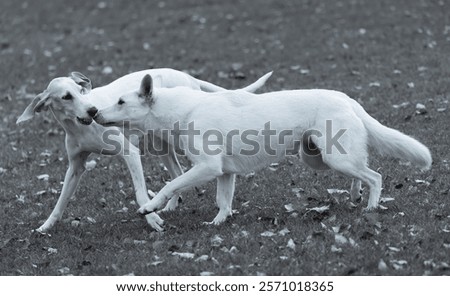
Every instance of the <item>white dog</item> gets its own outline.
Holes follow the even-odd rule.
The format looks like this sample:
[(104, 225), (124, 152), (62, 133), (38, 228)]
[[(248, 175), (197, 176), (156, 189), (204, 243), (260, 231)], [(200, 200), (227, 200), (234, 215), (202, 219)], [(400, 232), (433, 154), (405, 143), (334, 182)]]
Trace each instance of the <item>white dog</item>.
[[(138, 88), (141, 80), (147, 73), (161, 78), (161, 84), (157, 87), (168, 87), (183, 86), (193, 89), (208, 91), (220, 91), (224, 89), (203, 80), (196, 79), (182, 72), (171, 69), (150, 69), (126, 75), (105, 86), (92, 89), (91, 82), (87, 77), (80, 73), (76, 72), (71, 73), (70, 77), (60, 77), (52, 80), (45, 91), (36, 96), (16, 122), (19, 123), (31, 119), (35, 113), (50, 109), (66, 133), (65, 144), (69, 161), (69, 167), (66, 173), (62, 190), (57, 203), (49, 217), (36, 231), (46, 232), (61, 218), (70, 198), (75, 192), (80, 179), (85, 170), (85, 163), (90, 153), (107, 154), (114, 154), (102, 137), (109, 131), (114, 130), (110, 136), (120, 147), (120, 155), (125, 161), (130, 171), (136, 194), (137, 203), (142, 206), (149, 202), (140, 156), (140, 150), (130, 143), (120, 130), (114, 127), (107, 128), (92, 122), (92, 118), (96, 113), (98, 108), (103, 108), (115, 103), (115, 98)], [(183, 173), (173, 148), (168, 147), (168, 153), (160, 156), (161, 160), (168, 170), (173, 179)], [(146, 216), (147, 223), (157, 230), (162, 231), (163, 221), (155, 212)], [(244, 89), (248, 91), (253, 91), (262, 86), (272, 73), (268, 73), (257, 81)], [(178, 196), (174, 197), (165, 209), (172, 210), (177, 206)], [(157, 143), (152, 143), (156, 146), (164, 146), (168, 144), (161, 141)]]
[[(98, 111), (94, 120), (103, 125), (119, 125), (126, 121), (133, 127), (143, 130), (170, 130), (172, 136), (170, 140), (173, 146), (178, 141), (188, 157), (194, 165), (191, 169), (168, 184), (147, 204), (139, 209), (139, 213), (146, 214), (158, 210), (173, 196), (192, 186), (200, 185), (217, 178), (217, 201), (220, 211), (211, 223), (218, 224), (224, 221), (232, 213), (231, 206), (234, 189), (234, 174), (241, 174), (262, 168), (285, 157), (288, 151), (301, 148), (301, 156), (308, 165), (317, 169), (332, 169), (353, 178), (351, 193), (352, 199), (360, 197), (361, 181), (367, 184), (370, 189), (367, 210), (375, 209), (379, 202), (382, 180), (381, 175), (367, 167), (368, 154), (367, 146), (374, 147), (378, 152), (409, 161), (423, 169), (430, 169), (432, 159), (429, 150), (422, 144), (396, 130), (384, 126), (368, 114), (357, 102), (340, 92), (328, 90), (298, 90), (267, 93), (256, 95), (241, 91), (225, 91), (213, 93), (205, 93), (181, 87), (169, 89), (158, 89), (153, 87), (151, 77), (147, 74), (143, 79), (139, 89), (120, 97), (114, 105)], [(190, 127), (193, 132), (182, 134), (178, 127)]]

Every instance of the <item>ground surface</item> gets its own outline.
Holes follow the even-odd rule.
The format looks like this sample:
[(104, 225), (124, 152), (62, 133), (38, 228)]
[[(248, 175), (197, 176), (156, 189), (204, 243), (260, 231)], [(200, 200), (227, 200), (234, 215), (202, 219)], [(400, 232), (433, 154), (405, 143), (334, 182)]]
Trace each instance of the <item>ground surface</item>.
[[(450, 65), (450, 4), (446, 1), (212, 1), (109, 1), (105, 4), (92, 1), (6, 1), (0, 3), (0, 154), (0, 275), (125, 275), (195, 275), (204, 274), (227, 275), (450, 275), (449, 131)], [(129, 174), (120, 158), (102, 157), (94, 170), (86, 173), (61, 222), (46, 236), (31, 233), (50, 213), (58, 197), (67, 164), (63, 131), (50, 114), (41, 114), (29, 123), (16, 127), (15, 121), (34, 95), (43, 90), (51, 79), (75, 70), (87, 74), (95, 85), (102, 85), (124, 74), (151, 67), (169, 67), (185, 71), (231, 89), (246, 84), (270, 70), (276, 71), (263, 91), (298, 88), (326, 88), (340, 90), (359, 100), (366, 110), (381, 122), (415, 137), (430, 147), (434, 160), (432, 169), (424, 174), (395, 160), (372, 154), (370, 166), (383, 174), (385, 209), (367, 214), (361, 212), (366, 201), (354, 208), (345, 194), (328, 194), (327, 189), (348, 189), (350, 180), (331, 172), (314, 172), (293, 158), (251, 176), (238, 177), (234, 206), (238, 212), (226, 223), (218, 227), (201, 225), (216, 215), (214, 202), (215, 184), (208, 184), (200, 197), (193, 190), (185, 194), (185, 201), (175, 213), (164, 214), (166, 233), (155, 233), (137, 213)], [(157, 192), (168, 177), (156, 158), (147, 156), (143, 160), (148, 187)], [(416, 103), (425, 104), (426, 114), (416, 114)], [(324, 206), (330, 209), (321, 213), (307, 208)], [(37, 179), (40, 174), (49, 174), (48, 181)]]

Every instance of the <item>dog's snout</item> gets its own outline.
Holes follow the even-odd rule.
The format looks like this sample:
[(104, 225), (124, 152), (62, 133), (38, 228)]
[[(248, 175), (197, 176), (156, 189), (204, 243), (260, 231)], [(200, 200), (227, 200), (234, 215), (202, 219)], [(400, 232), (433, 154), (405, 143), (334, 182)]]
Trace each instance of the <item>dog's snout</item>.
[(89, 115), (89, 116), (93, 118), (97, 114), (98, 110), (96, 107), (93, 107), (89, 109), (88, 108), (87, 112)]

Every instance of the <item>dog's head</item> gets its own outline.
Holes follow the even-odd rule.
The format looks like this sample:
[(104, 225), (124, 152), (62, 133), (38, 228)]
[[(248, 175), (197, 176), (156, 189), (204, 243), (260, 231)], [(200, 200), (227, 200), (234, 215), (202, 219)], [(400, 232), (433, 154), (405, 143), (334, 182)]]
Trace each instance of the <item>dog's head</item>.
[[(120, 97), (114, 104), (109, 107), (99, 110), (94, 118), (95, 121), (100, 124), (106, 126), (124, 126), (126, 122), (131, 127), (141, 128), (141, 123), (145, 122), (146, 117), (147, 117), (153, 102), (153, 86), (154, 82), (151, 76), (147, 74), (143, 78), (139, 90), (130, 92)], [(157, 75), (156, 79), (161, 79), (161, 77)]]
[(98, 110), (87, 100), (86, 94), (90, 92), (92, 85), (90, 79), (78, 72), (73, 72), (67, 77), (59, 77), (52, 80), (49, 84), (46, 90), (36, 96), (18, 119), (16, 123), (26, 121), (34, 117), (34, 114), (46, 110), (51, 107), (56, 116), (60, 117), (73, 119), (77, 118), (78, 121), (83, 124), (88, 124), (92, 123), (92, 118)]

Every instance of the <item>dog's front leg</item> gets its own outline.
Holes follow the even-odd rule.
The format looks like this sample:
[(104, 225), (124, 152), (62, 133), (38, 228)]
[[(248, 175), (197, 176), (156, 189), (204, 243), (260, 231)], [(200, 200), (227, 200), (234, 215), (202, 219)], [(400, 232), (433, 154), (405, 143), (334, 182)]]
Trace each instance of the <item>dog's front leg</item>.
[[(130, 172), (135, 190), (136, 198), (138, 205), (141, 207), (149, 202), (150, 200), (147, 194), (147, 192), (142, 165), (140, 157), (140, 152), (138, 148), (130, 143), (121, 133), (115, 140), (121, 145), (122, 149), (122, 157), (125, 161)], [(164, 221), (155, 213), (151, 213), (146, 216), (147, 223), (153, 228), (158, 231), (163, 231), (163, 225)]]
[(142, 214), (152, 213), (162, 208), (167, 201), (172, 198), (172, 196), (176, 195), (188, 188), (201, 185), (223, 174), (219, 166), (209, 166), (207, 162), (200, 164), (196, 165), (187, 172), (175, 179), (165, 186), (159, 192), (150, 202), (139, 209), (138, 212)]
[(73, 195), (78, 185), (80, 179), (85, 170), (84, 165), (90, 153), (87, 152), (83, 152), (72, 156), (69, 155), (69, 167), (67, 171), (64, 179), (64, 183), (59, 197), (57, 203), (52, 212), (45, 222), (36, 231), (44, 233), (51, 229), (57, 221), (60, 220), (67, 205), (70, 199)]
[[(156, 145), (160, 145), (164, 150), (158, 149), (161, 151), (168, 152), (161, 155), (160, 154), (160, 158), (162, 162), (167, 169), (169, 173), (172, 180), (174, 180), (183, 174), (183, 171), (179, 162), (177, 158), (176, 153), (173, 147), (165, 141), (159, 139), (155, 139), (153, 143)], [(161, 212), (167, 211), (171, 211), (175, 210), (178, 205), (179, 200), (182, 196), (174, 195), (167, 204)]]

